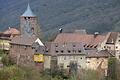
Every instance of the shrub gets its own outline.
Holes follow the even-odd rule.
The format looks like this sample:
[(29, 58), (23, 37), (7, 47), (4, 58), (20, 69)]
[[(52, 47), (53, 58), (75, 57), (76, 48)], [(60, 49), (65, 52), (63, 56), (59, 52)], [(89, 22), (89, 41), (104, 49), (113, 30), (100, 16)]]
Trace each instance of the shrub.
[(2, 60), (2, 62), (5, 66), (14, 65), (15, 63), (10, 57), (9, 55), (5, 54), (4, 53), (4, 57), (3, 55), (1, 62)]

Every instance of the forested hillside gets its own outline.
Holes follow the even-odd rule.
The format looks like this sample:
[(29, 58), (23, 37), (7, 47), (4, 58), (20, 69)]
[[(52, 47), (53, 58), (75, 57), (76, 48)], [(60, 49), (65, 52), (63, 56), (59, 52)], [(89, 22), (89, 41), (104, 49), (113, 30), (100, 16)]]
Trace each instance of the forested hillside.
[[(44, 35), (48, 35), (46, 34), (52, 35), (52, 34), (57, 32), (60, 27), (62, 27), (64, 31), (70, 32), (71, 31), (75, 29), (87, 29), (87, 31), (92, 33), (93, 32), (97, 31), (102, 32), (110, 31), (116, 29), (114, 30), (120, 31), (119, 24), (118, 24), (120, 20), (120, 0), (30, 0), (29, 2), (32, 9), (34, 13), (38, 16), (39, 22), (41, 26), (42, 31)], [(15, 27), (19, 28), (19, 18), (26, 9), (28, 1), (29, 0), (0, 0), (0, 29), (1, 31), (4, 30), (9, 27)], [(117, 29), (116, 27), (117, 24)]]

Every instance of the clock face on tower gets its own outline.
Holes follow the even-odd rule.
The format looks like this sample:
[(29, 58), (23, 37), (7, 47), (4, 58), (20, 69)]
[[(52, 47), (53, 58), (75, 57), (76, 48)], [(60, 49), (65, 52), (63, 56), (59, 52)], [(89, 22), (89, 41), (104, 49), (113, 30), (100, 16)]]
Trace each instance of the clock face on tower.
[(29, 35), (33, 35), (33, 33), (30, 22), (27, 18), (24, 24), (23, 31), (24, 29), (24, 34)]

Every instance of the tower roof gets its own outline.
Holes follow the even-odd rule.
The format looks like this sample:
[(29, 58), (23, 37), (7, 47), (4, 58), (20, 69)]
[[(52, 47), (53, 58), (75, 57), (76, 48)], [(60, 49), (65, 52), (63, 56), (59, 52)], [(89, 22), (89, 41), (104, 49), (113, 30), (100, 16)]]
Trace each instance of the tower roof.
[(27, 9), (23, 14), (22, 16), (28, 17), (32, 17), (36, 16), (36, 14), (35, 16), (31, 9), (29, 4), (28, 3)]

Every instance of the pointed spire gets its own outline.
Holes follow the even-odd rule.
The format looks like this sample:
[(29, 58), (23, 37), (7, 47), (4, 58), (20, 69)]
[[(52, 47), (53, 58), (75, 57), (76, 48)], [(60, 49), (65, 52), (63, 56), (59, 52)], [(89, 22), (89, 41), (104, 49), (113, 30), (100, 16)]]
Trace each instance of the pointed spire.
[(28, 17), (32, 17), (36, 16), (36, 14), (35, 16), (31, 9), (29, 3), (28, 4), (27, 9), (23, 14), (22, 16)]

